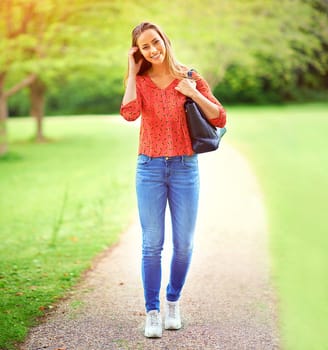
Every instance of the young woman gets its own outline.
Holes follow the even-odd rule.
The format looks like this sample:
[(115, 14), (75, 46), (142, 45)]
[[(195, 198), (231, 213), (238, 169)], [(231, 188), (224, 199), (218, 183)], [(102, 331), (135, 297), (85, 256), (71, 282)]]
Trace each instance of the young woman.
[(120, 111), (122, 116), (129, 121), (136, 120), (141, 114), (140, 136), (136, 175), (136, 186), (139, 214), (142, 231), (142, 275), (146, 312), (145, 337), (162, 337), (162, 322), (160, 312), (161, 260), (164, 238), (165, 211), (168, 202), (171, 216), (173, 243), (173, 251), (169, 281), (166, 291), (165, 314), (165, 329), (181, 329), (179, 300), (191, 260), (199, 194), (199, 177), (197, 156), (192, 149), (185, 117), (184, 104), (187, 95), (197, 102), (213, 126), (224, 127), (226, 120), (225, 110), (213, 95), (207, 83), (201, 76), (194, 72), (191, 80), (187, 78), (188, 68), (178, 63), (173, 54), (169, 39), (156, 24), (145, 22), (138, 25), (132, 32), (132, 44), (128, 56), (128, 73), (126, 79), (126, 88)]

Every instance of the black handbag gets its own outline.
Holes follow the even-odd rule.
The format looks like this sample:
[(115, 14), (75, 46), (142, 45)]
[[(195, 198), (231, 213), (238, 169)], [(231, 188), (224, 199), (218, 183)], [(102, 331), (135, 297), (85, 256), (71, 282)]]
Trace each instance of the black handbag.
[(184, 106), (186, 114), (186, 119), (190, 137), (191, 138), (192, 148), (195, 153), (203, 153), (213, 151), (218, 149), (221, 139), (226, 131), (225, 127), (221, 128), (217, 128), (210, 123), (205, 116), (201, 109), (196, 102), (194, 102), (191, 98), (187, 97)]

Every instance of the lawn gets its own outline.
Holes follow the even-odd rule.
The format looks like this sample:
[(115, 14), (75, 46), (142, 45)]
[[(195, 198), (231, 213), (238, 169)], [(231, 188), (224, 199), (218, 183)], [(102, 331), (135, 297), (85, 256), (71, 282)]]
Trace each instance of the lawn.
[[(53, 117), (45, 119), (46, 134), (52, 141), (44, 144), (35, 144), (29, 141), (33, 134), (34, 124), (31, 119), (16, 119), (9, 122), (10, 154), (0, 161), (0, 299), (0, 348), (10, 349), (13, 342), (23, 339), (28, 328), (77, 282), (81, 273), (90, 266), (93, 257), (116, 241), (120, 232), (128, 225), (135, 213), (134, 178), (135, 157), (137, 150), (137, 129), (115, 121), (120, 117)], [(237, 147), (249, 160), (259, 180), (268, 214), (272, 263), (272, 276), (278, 298), (279, 320), (284, 350), (327, 350), (328, 336), (326, 329), (328, 314), (328, 224), (326, 218), (328, 190), (328, 140), (326, 136), (328, 129), (328, 104), (306, 104), (297, 106), (235, 107), (228, 108), (228, 132), (224, 139)]]
[(51, 142), (40, 144), (30, 142), (33, 135), (34, 123), (32, 118), (9, 120), (10, 152), (5, 158), (0, 160), (0, 289), (0, 349), (11, 349), (14, 341), (23, 340), (27, 330), (38, 316), (42, 316), (58, 298), (62, 297), (67, 290), (78, 281), (80, 274), (91, 266), (91, 259), (116, 241), (120, 232), (128, 226), (135, 214), (134, 189), (134, 170), (137, 151), (137, 130), (117, 121), (121, 117), (75, 117), (63, 118), (46, 118), (45, 131)]
[(270, 249), (272, 258), (273, 280), (278, 293), (278, 303), (281, 330), (284, 350), (321, 350), (328, 349), (328, 334), (327, 329), (328, 309), (328, 230), (327, 209), (328, 187), (328, 104), (306, 104), (297, 106), (255, 107), (237, 107), (229, 109), (229, 132), (226, 137), (245, 154), (251, 163), (259, 179), (267, 207), (270, 233)]

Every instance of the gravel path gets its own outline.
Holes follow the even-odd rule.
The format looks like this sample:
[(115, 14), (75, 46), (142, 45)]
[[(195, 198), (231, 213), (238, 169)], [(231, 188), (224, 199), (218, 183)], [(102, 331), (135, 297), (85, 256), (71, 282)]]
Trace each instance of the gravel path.
[[(162, 339), (148, 339), (143, 336), (144, 314), (142, 286), (140, 276), (140, 233), (138, 221), (122, 235), (120, 243), (98, 259), (94, 267), (76, 289), (49, 314), (42, 324), (32, 329), (21, 350), (59, 350), (160, 349), (200, 349), (251, 350), (279, 349), (279, 337), (276, 325), (276, 304), (273, 290), (270, 284), (270, 268), (268, 256), (266, 219), (261, 196), (256, 180), (244, 158), (224, 141), (219, 151), (201, 155), (199, 159), (201, 172), (201, 199), (194, 254), (190, 271), (181, 300), (183, 327), (180, 331), (164, 331)], [(170, 247), (169, 233), (166, 241), (163, 260), (163, 292), (167, 283)]]

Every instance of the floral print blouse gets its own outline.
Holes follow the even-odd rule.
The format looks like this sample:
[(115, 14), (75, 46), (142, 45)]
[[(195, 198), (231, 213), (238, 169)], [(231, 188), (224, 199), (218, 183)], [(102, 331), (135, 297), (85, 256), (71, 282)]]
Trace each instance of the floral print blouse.
[[(134, 121), (141, 115), (141, 120), (139, 140), (139, 154), (143, 154), (152, 157), (190, 155), (194, 154), (192, 148), (187, 126), (184, 108), (184, 103), (187, 97), (175, 89), (179, 82), (178, 79), (173, 80), (168, 86), (162, 89), (155, 84), (148, 75), (136, 76), (137, 99), (121, 105), (120, 114), (128, 121)], [(226, 112), (218, 100), (214, 97), (208, 84), (202, 77), (198, 76), (196, 83), (196, 88), (208, 99), (218, 105), (220, 113), (218, 117), (209, 121), (217, 127), (223, 127), (226, 122)]]

